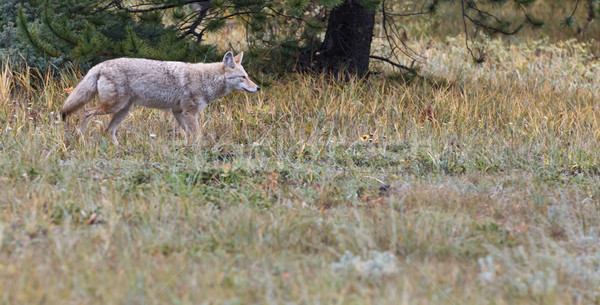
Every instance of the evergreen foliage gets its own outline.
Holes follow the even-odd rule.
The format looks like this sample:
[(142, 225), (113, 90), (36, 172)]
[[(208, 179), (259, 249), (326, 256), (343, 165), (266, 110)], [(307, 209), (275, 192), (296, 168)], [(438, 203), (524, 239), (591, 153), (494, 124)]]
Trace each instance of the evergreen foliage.
[[(26, 62), (30, 65), (40, 68), (51, 66), (61, 67), (69, 61), (85, 68), (107, 59), (118, 57), (134, 57), (195, 62), (219, 60), (219, 55), (214, 46), (205, 43), (205, 34), (222, 30), (228, 25), (228, 20), (233, 18), (242, 23), (247, 31), (248, 57), (257, 57), (270, 64), (250, 68), (260, 69), (264, 72), (283, 72), (301, 69), (319, 69), (319, 64), (314, 62), (323, 48), (323, 41), (331, 12), (341, 7), (345, 0), (142, 0), (136, 1), (108, 0), (4, 0), (0, 5), (0, 58)], [(527, 24), (538, 28), (543, 22), (528, 13), (528, 9), (535, 0), (494, 0), (485, 1), (463, 0), (427, 0), (422, 3), (420, 11), (407, 14), (392, 12), (389, 7), (395, 5), (383, 0), (350, 0), (383, 20), (393, 53), (401, 51), (402, 46), (397, 44), (400, 33), (397, 28), (404, 18), (417, 15), (435, 16), (443, 4), (461, 7), (467, 46), (472, 56), (479, 60), (482, 52), (473, 52), (469, 44), (474, 28), (480, 29), (488, 35), (509, 35), (515, 33)], [(492, 12), (500, 6), (513, 6), (521, 18), (501, 19)], [(566, 19), (565, 24), (575, 24), (572, 15)], [(406, 66), (383, 59), (397, 67), (406, 68)], [(591, 4), (597, 0), (585, 0)], [(382, 59), (379, 55), (370, 58)]]
[(12, 66), (21, 66), (25, 64), (29, 66), (38, 68), (42, 70), (50, 66), (60, 66), (64, 61), (64, 57), (60, 56), (56, 57), (50, 57), (46, 56), (37, 50), (27, 41), (23, 39), (23, 33), (19, 28), (16, 22), (19, 11), (23, 8), (27, 18), (33, 21), (29, 29), (30, 33), (38, 34), (38, 30), (42, 22), (34, 17), (40, 14), (41, 8), (33, 3), (18, 1), (7, 0), (5, 1), (0, 1), (0, 64), (7, 62)]
[[(41, 0), (28, 0), (24, 1), (8, 0), (0, 9), (4, 15), (15, 14), (14, 23), (6, 22), (1, 38), (10, 37), (10, 42), (0, 41), (3, 58), (14, 58), (19, 52), (24, 55), (27, 63), (43, 70), (50, 65), (61, 69), (67, 62), (72, 62), (85, 68), (110, 58), (121, 57), (139, 57), (155, 59), (187, 61), (202, 61), (216, 53), (209, 47), (195, 44), (186, 39), (178, 39), (179, 31), (174, 25), (169, 25), (163, 18), (163, 12), (157, 11), (133, 14), (113, 8), (113, 1), (79, 0), (63, 0), (59, 1)], [(15, 41), (25, 41), (25, 44), (18, 44), (10, 49), (10, 43)], [(16, 30), (18, 26), (20, 38)]]

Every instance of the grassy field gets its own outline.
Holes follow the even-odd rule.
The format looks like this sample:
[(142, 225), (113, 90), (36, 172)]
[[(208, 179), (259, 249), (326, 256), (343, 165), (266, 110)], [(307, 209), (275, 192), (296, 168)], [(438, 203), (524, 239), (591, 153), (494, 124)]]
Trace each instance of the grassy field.
[(600, 64), (591, 54), (590, 46), (572, 41), (553, 44), (544, 41), (516, 44), (491, 41), (489, 60), (481, 66), (471, 64), (460, 37), (437, 42), (415, 42), (414, 47), (425, 55), (421, 79), (405, 80), (392, 74), (344, 84), (316, 77), (294, 75), (276, 81), (257, 76), (264, 90), (252, 95), (237, 92), (214, 103), (203, 112), (201, 123), (204, 137), (200, 146), (188, 146), (168, 113), (136, 108), (119, 128), (120, 147), (114, 147), (102, 132), (109, 118), (98, 118), (83, 136), (58, 120), (58, 112), (67, 96), (63, 89), (74, 86), (82, 75), (66, 72), (61, 81), (48, 78), (41, 86), (34, 83), (28, 71), (17, 73), (4, 68), (0, 74), (0, 261), (0, 304), (592, 304), (600, 302), (600, 144), (599, 98)]

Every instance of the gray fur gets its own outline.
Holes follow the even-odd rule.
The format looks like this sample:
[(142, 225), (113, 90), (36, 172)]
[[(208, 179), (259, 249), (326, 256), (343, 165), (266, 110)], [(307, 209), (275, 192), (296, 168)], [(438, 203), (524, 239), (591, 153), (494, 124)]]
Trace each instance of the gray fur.
[(222, 62), (212, 63), (189, 63), (131, 58), (120, 58), (106, 61), (93, 67), (68, 97), (62, 109), (63, 118), (85, 105), (97, 94), (100, 104), (84, 111), (85, 118), (81, 128), (84, 132), (88, 123), (95, 115), (114, 114), (107, 130), (114, 143), (118, 145), (116, 137), (116, 130), (119, 124), (124, 118), (133, 104), (152, 108), (165, 109), (171, 109), (177, 121), (185, 131), (190, 141), (196, 141), (199, 131), (199, 127), (197, 115), (199, 111), (205, 108), (207, 104), (235, 90), (244, 90), (250, 92), (257, 92), (260, 88), (248, 78), (247, 74), (241, 64), (243, 52), (234, 57), (230, 51), (224, 57)]

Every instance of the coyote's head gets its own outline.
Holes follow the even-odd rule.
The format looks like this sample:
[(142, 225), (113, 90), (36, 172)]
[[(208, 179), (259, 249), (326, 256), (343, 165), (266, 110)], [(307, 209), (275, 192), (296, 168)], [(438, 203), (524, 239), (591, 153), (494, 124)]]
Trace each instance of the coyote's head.
[(224, 68), (226, 71), (226, 81), (227, 85), (231, 91), (236, 90), (244, 90), (252, 93), (257, 92), (261, 88), (249, 79), (248, 75), (241, 64), (243, 56), (243, 51), (234, 57), (231, 52), (227, 52), (223, 58)]

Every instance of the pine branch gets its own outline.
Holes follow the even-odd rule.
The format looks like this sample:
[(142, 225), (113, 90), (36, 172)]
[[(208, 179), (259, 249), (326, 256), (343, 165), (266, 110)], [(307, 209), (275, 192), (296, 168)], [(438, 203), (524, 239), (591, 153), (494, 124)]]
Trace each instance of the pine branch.
[(49, 10), (49, 2), (45, 0), (44, 5), (42, 12), (42, 18), (43, 22), (47, 25), (49, 30), (56, 36), (66, 42), (72, 46), (77, 46), (78, 42), (75, 36), (70, 32), (64, 29), (63, 25), (63, 31), (60, 31), (54, 27), (54, 24), (50, 17), (48, 12)]
[(139, 7), (147, 6), (150, 4), (140, 4), (132, 6), (123, 6), (122, 1), (118, 0), (119, 1), (114, 1), (114, 5), (119, 9), (123, 10), (130, 13), (143, 13), (156, 11), (163, 10), (171, 8), (178, 7), (189, 4), (200, 4), (208, 6), (212, 6), (212, 0), (205, 1), (207, 0), (186, 0), (180, 3), (176, 3), (159, 6), (155, 6), (143, 9), (136, 9)]
[(468, 19), (471, 23), (492, 33), (500, 33), (504, 35), (513, 35), (517, 33), (522, 27), (524, 25), (520, 25), (517, 27), (512, 31), (505, 31), (501, 29), (496, 27), (490, 26), (480, 21), (481, 20), (474, 19), (467, 14), (462, 15)]
[[(390, 45), (392, 54), (397, 60), (399, 59), (395, 51), (398, 50), (414, 61), (415, 63), (416, 59), (412, 56), (422, 57), (405, 43), (406, 38), (406, 34), (401, 35), (398, 30), (394, 23), (393, 17), (398, 16), (393, 14), (389, 14), (386, 9), (386, 5), (385, 0), (382, 2), (382, 6), (381, 13), (382, 11), (383, 28), (385, 35), (386, 39)], [(396, 41), (399, 40), (403, 47), (400, 47)]]
[(210, 2), (202, 8), (197, 17), (195, 21), (188, 27), (186, 31), (179, 36), (178, 39), (181, 39), (191, 34), (195, 36), (197, 39), (198, 44), (202, 40), (203, 34), (203, 32), (199, 33), (201, 34), (196, 33), (196, 29), (200, 24), (203, 20), (211, 6), (211, 1), (207, 1)]
[(307, 20), (301, 17), (287, 15), (280, 12), (276, 10), (270, 6), (265, 6), (265, 8), (272, 11), (275, 15), (283, 17), (289, 19), (294, 19), (306, 24), (307, 25), (312, 28), (321, 28), (312, 24)]
[(20, 29), (32, 46), (42, 53), (47, 56), (54, 57), (59, 57), (62, 53), (50, 44), (44, 41), (37, 35), (31, 32), (29, 28), (27, 18), (23, 8), (21, 8), (18, 13), (16, 18), (17, 24)]
[(382, 9), (379, 11), (389, 16), (400, 17), (409, 17), (423, 15), (430, 15), (431, 13), (432, 12), (427, 12), (422, 10), (417, 12), (403, 13), (395, 13), (387, 12), (384, 7), (385, 3), (382, 4)]
[(102, 7), (96, 9), (91, 12), (91, 15), (96, 15), (105, 11), (109, 9), (110, 7), (115, 6), (116, 6), (117, 3), (121, 2), (121, 0), (114, 0), (116, 1), (111, 1), (106, 5)]
[(461, 0), (462, 18), (464, 28), (465, 38), (465, 45), (467, 49), (472, 57), (476, 62), (481, 62), (484, 60), (483, 56), (475, 56), (474, 52), (472, 50), (469, 45), (469, 39), (467, 23), (467, 14), (465, 10), (464, 0)]
[(577, 0), (577, 1), (573, 10), (568, 18), (572, 18), (574, 15), (577, 9), (580, 2), (580, 0)]
[(416, 72), (415, 69), (409, 67), (392, 61), (392, 60), (389, 59), (384, 57), (374, 55), (370, 55), (369, 58), (371, 58), (383, 61), (388, 63), (396, 67), (406, 70), (410, 72)]
[(524, 5), (519, 4), (519, 7), (521, 10), (526, 19), (527, 23), (528, 22), (535, 27), (541, 27), (543, 24), (543, 22), (539, 20), (537, 20), (533, 18), (528, 14), (523, 6)]
[[(227, 19), (235, 16), (248, 15), (261, 12), (262, 10), (262, 8), (258, 9), (260, 10), (252, 11), (246, 11), (233, 13), (216, 19), (213, 19), (218, 21)], [(199, 34), (191, 33), (194, 34), (196, 36), (201, 38), (206, 30), (207, 30), (207, 28), (203, 28)]]

